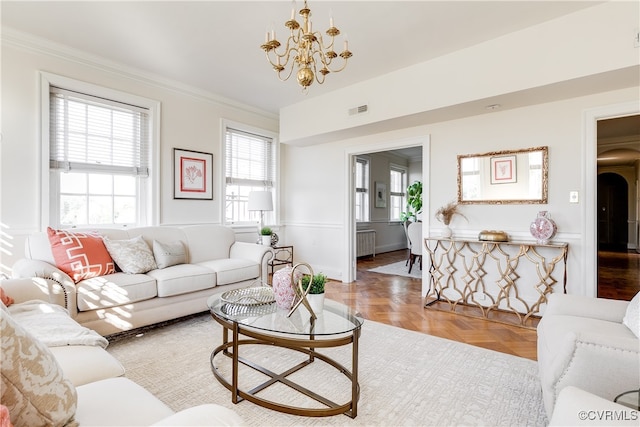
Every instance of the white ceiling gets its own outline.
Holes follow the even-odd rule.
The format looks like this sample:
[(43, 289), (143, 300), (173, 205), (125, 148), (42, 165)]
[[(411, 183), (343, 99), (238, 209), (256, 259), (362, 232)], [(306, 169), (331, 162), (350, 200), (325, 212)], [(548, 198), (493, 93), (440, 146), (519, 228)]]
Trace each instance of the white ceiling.
[[(313, 29), (325, 32), (332, 12), (335, 24), (349, 38), (349, 48), (354, 54), (344, 72), (328, 75), (324, 85), (313, 84), (308, 95), (303, 95), (293, 77), (288, 82), (280, 82), (267, 62), (261, 49), (267, 28), (273, 25), (280, 40), (285, 34), (284, 21), (290, 18), (291, 1), (70, 1), (1, 1), (1, 16), (4, 36), (24, 37), (23, 33), (57, 44), (82, 52), (81, 57), (120, 67), (137, 74), (180, 84), (208, 94), (212, 94), (277, 114), (281, 107), (387, 73), (600, 3), (592, 1), (341, 1), (310, 0), (308, 4), (312, 12)], [(297, 10), (303, 1), (297, 0)]]

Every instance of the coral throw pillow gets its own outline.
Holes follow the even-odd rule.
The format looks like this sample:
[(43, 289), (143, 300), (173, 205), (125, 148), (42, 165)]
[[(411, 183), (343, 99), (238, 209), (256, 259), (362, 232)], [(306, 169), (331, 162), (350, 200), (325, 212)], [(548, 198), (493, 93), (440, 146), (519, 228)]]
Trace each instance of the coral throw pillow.
[[(0, 286), (0, 301), (7, 307), (8, 307), (14, 303), (14, 299), (5, 293), (4, 289)], [(2, 427), (1, 425), (0, 423), (0, 427)]]
[(54, 259), (58, 268), (70, 276), (76, 283), (82, 280), (99, 276), (115, 273), (115, 265), (100, 236), (89, 233), (74, 233), (63, 230), (55, 230), (48, 226), (47, 231)]

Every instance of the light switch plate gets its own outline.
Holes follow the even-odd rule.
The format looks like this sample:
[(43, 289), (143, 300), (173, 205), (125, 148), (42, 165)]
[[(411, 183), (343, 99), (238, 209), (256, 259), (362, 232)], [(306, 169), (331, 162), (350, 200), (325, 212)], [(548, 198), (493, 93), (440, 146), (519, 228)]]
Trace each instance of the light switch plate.
[(578, 203), (579, 201), (579, 195), (578, 191), (570, 191), (569, 198), (569, 202), (572, 203)]

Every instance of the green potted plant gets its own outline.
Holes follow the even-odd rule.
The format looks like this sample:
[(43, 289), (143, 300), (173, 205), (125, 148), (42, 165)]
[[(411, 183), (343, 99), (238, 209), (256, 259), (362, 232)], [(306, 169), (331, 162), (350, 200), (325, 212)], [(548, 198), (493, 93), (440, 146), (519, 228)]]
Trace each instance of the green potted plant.
[(260, 230), (261, 240), (262, 238), (262, 244), (265, 245), (269, 246), (271, 245), (271, 241), (272, 229), (269, 227), (262, 227)]
[(414, 183), (408, 186), (406, 190), (407, 198), (407, 206), (406, 204), (407, 211), (401, 213), (401, 218), (402, 222), (405, 222), (411, 220), (417, 221), (417, 215), (422, 213), (422, 209), (423, 201), (422, 194), (423, 186), (421, 181), (415, 181)]
[(316, 315), (320, 315), (323, 309), (325, 292), (325, 285), (327, 281), (327, 276), (321, 273), (313, 275), (313, 279), (309, 274), (305, 275), (301, 278), (302, 288), (305, 292), (309, 287), (309, 291), (307, 298), (312, 309)]

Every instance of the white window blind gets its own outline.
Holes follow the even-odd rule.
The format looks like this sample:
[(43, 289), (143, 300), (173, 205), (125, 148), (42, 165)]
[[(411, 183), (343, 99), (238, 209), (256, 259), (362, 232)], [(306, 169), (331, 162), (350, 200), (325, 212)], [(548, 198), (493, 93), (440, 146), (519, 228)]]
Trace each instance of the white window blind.
[(226, 183), (231, 184), (261, 186), (270, 188), (274, 185), (275, 167), (275, 161), (272, 148), (273, 140), (270, 138), (245, 132), (237, 129), (227, 128), (226, 137)]
[[(252, 191), (276, 191), (276, 156), (275, 143), (272, 138), (234, 128), (226, 127), (225, 154), (225, 222), (230, 223), (249, 222), (255, 220), (257, 213), (248, 211), (248, 194)], [(275, 220), (274, 212), (265, 212), (265, 222), (273, 224)]]
[(128, 105), (59, 88), (52, 87), (50, 95), (50, 168), (56, 170), (95, 172), (118, 174), (148, 176), (149, 159), (148, 110), (140, 107)]

